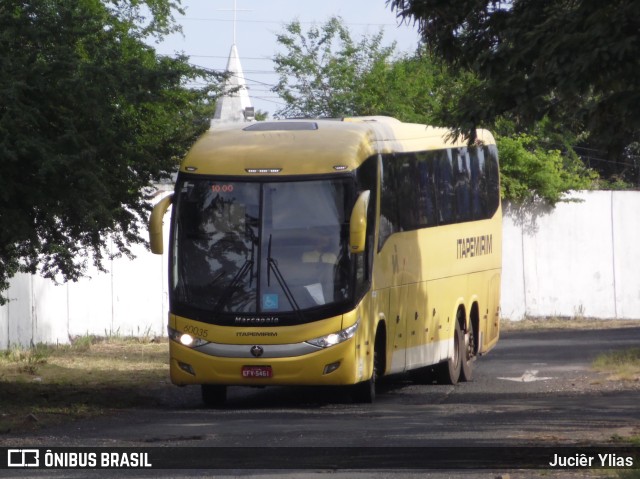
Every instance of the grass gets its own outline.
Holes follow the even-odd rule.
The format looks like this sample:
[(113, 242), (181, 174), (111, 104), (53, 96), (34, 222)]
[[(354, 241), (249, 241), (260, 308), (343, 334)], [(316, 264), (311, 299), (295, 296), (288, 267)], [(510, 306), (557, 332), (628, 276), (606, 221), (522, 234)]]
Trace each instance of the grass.
[(35, 374), (39, 366), (47, 363), (50, 352), (50, 347), (39, 345), (35, 347), (27, 349), (16, 347), (2, 353), (0, 357), (0, 365), (3, 361), (5, 362), (12, 363), (16, 365), (18, 373)]
[(604, 329), (634, 327), (640, 327), (640, 320), (597, 319), (575, 316), (577, 317), (558, 317), (526, 318), (519, 321), (501, 320), (501, 331), (520, 331), (527, 330), (578, 329), (582, 330), (589, 329)]
[(9, 433), (34, 429), (72, 419), (104, 414), (110, 411), (138, 406), (158, 404), (152, 390), (164, 387), (168, 381), (168, 341), (144, 341), (132, 338), (111, 338), (107, 340), (89, 336), (82, 336), (69, 345), (59, 346), (49, 346), (39, 345), (32, 348), (16, 348), (0, 353), (0, 435)]
[(640, 347), (628, 349), (613, 351), (601, 354), (594, 360), (593, 365), (594, 369), (609, 374), (612, 380), (635, 381), (640, 381)]

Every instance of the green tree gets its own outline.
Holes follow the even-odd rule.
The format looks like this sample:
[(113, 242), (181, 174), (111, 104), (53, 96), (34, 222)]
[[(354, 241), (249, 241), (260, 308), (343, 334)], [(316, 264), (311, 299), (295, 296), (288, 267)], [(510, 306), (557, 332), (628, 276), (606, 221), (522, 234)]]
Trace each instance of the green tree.
[(285, 26), (285, 32), (277, 36), (277, 41), (286, 51), (274, 56), (275, 68), (280, 76), (276, 90), (287, 105), (276, 113), (284, 117), (313, 116), (335, 117), (361, 115), (390, 115), (402, 120), (434, 124), (438, 122), (441, 103), (442, 92), (447, 91), (452, 80), (447, 69), (437, 62), (424, 50), (415, 53), (398, 55), (394, 44), (383, 47), (383, 31), (355, 40), (340, 18), (334, 17), (320, 27), (314, 26), (304, 33), (298, 21)]
[[(171, 13), (176, 5), (167, 0), (101, 2), (97, 0), (40, 0), (36, 2), (5, 0), (0, 6), (0, 197), (0, 292), (8, 286), (8, 279), (17, 272), (42, 272), (44, 276), (76, 280), (91, 259), (100, 267), (108, 244), (112, 241), (122, 253), (130, 254), (130, 244), (142, 243), (148, 207), (144, 193), (153, 181), (168, 177), (187, 148), (208, 125), (218, 78), (207, 72), (191, 67), (184, 57), (173, 59), (159, 56), (142, 41), (153, 34), (161, 35), (171, 30)], [(197, 90), (185, 88), (185, 82), (196, 78), (205, 79), (211, 86)]]
[(390, 59), (395, 49), (394, 45), (387, 47), (382, 46), (382, 32), (370, 37), (366, 35), (357, 43), (353, 40), (347, 28), (339, 17), (333, 17), (320, 27), (312, 26), (307, 32), (303, 32), (299, 22), (295, 21), (285, 26), (285, 32), (277, 35), (277, 42), (285, 48), (285, 53), (279, 53), (274, 56), (275, 70), (280, 77), (274, 91), (280, 95), (287, 105), (276, 112), (276, 116), (292, 117), (303, 116), (311, 116), (338, 117), (359, 114), (358, 92), (362, 90), (362, 77), (369, 73), (375, 64), (384, 63)]
[[(280, 75), (280, 93), (288, 105), (278, 113), (290, 113), (294, 116), (300, 116), (389, 115), (402, 121), (422, 123), (438, 126), (462, 125), (461, 130), (475, 128), (477, 124), (473, 118), (461, 117), (459, 113), (459, 99), (464, 98), (464, 93), (479, 86), (481, 82), (474, 72), (446, 65), (423, 48), (410, 55), (392, 57), (392, 51), (378, 51), (382, 38), (379, 34), (372, 38), (364, 37), (357, 44), (373, 46), (369, 53), (369, 61), (359, 65), (360, 58), (352, 48), (335, 48), (335, 42), (341, 46), (356, 44), (340, 19), (333, 19), (321, 28), (314, 27), (305, 35), (297, 22), (286, 27), (289, 34), (279, 36), (278, 40), (287, 50), (287, 54), (280, 54), (276, 59)], [(501, 158), (504, 197), (516, 201), (540, 198), (554, 204), (569, 190), (589, 188), (594, 178), (593, 173), (584, 167), (571, 147), (579, 138), (558, 130), (557, 124), (545, 118), (537, 122), (523, 135), (518, 118), (511, 119), (506, 115), (480, 125), (496, 132)], [(466, 98), (472, 106), (483, 98)], [(326, 68), (339, 63), (341, 68)]]
[(526, 133), (519, 132), (516, 121), (499, 117), (492, 127), (496, 137), (500, 158), (502, 196), (519, 204), (532, 201), (542, 200), (551, 205), (564, 200), (566, 193), (572, 190), (591, 189), (598, 179), (596, 172), (586, 167), (572, 147), (578, 139), (566, 134), (559, 133), (556, 125), (546, 118), (538, 122)]
[(459, 80), (451, 76), (446, 68), (436, 61), (425, 51), (421, 50), (412, 54), (405, 54), (390, 61), (378, 62), (374, 63), (368, 72), (363, 74), (355, 94), (357, 105), (356, 111), (360, 115), (388, 115), (406, 122), (423, 123), (433, 125), (447, 125), (445, 112), (447, 107), (450, 90)]
[(479, 82), (468, 87), (457, 100), (457, 126), (469, 132), (471, 124), (491, 123), (502, 114), (517, 118), (523, 132), (545, 117), (575, 133), (585, 132), (587, 145), (608, 151), (609, 162), (602, 164), (600, 169), (607, 174), (624, 174), (624, 152), (627, 146), (640, 140), (640, 63), (638, 55), (640, 48), (640, 2), (633, 0), (615, 0), (603, 2), (560, 0), (533, 1), (515, 0), (508, 1), (486, 0), (471, 2), (464, 0), (387, 0), (399, 17), (417, 24), (426, 44), (435, 55), (454, 67), (476, 74)]
[(518, 203), (539, 199), (543, 200), (552, 205), (562, 200), (566, 192), (570, 190), (588, 189), (595, 178), (592, 173), (585, 169), (579, 160), (570, 161), (560, 150), (547, 150), (543, 148), (537, 138), (523, 133), (518, 135), (497, 137), (497, 142), (500, 155), (502, 196)]

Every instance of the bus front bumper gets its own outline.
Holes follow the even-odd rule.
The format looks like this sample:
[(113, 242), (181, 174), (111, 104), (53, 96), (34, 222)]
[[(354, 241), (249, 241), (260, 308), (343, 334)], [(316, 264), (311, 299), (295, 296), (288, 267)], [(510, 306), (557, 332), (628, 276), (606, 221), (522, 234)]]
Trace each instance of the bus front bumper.
[[(210, 351), (201, 352), (196, 348), (187, 347), (175, 341), (170, 341), (170, 372), (171, 380), (175, 385), (208, 384), (255, 386), (284, 385), (345, 385), (354, 384), (367, 378), (362, 377), (363, 366), (358, 358), (355, 337), (333, 346), (308, 352), (298, 351), (296, 356), (268, 357), (273, 345), (242, 345), (242, 352), (233, 352), (226, 356), (216, 356)], [(261, 354), (265, 357), (253, 357)]]

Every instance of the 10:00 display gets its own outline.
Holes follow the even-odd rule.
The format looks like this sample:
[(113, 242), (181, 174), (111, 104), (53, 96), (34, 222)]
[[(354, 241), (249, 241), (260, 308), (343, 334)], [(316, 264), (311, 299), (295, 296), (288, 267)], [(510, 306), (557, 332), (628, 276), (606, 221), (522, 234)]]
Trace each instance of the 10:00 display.
[(222, 185), (212, 185), (211, 187), (211, 191), (215, 193), (220, 193), (220, 192), (224, 193), (228, 193), (233, 191), (235, 187), (231, 184), (224, 184)]

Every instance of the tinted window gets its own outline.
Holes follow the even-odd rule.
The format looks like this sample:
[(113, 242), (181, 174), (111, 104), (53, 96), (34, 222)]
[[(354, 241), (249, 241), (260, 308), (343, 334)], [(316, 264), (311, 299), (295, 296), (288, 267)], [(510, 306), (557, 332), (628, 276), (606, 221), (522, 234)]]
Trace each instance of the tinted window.
[(171, 269), (170, 275), (172, 312), (215, 324), (266, 325), (270, 323), (237, 323), (244, 317), (254, 318), (260, 315), (277, 320), (278, 324), (294, 324), (339, 314), (353, 299), (354, 257), (350, 253), (348, 244), (349, 218), (354, 201), (354, 183), (352, 178), (346, 177), (319, 180), (267, 182), (221, 181), (214, 178), (188, 176), (178, 181), (174, 206)]
[(499, 203), (499, 175), (496, 146), (457, 148), (423, 152), (382, 155), (382, 187), (379, 249), (391, 234), (415, 229), (491, 218), (497, 210)]

